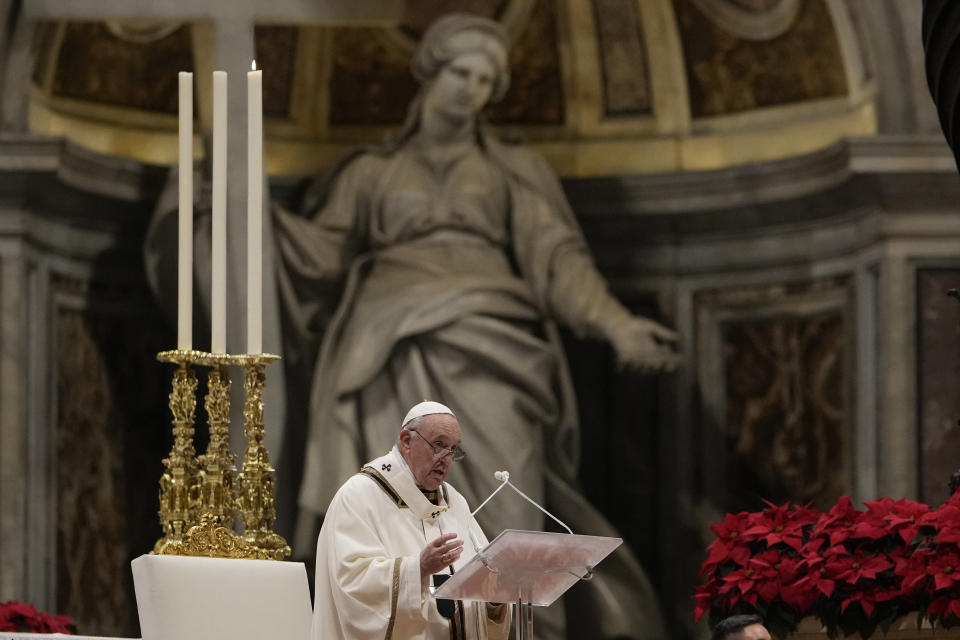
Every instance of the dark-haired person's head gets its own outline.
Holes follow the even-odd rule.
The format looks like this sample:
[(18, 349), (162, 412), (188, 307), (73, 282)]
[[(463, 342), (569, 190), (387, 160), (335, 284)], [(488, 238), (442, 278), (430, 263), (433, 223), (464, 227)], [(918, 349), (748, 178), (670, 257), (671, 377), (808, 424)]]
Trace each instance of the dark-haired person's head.
[(719, 622), (714, 628), (711, 640), (771, 640), (771, 636), (763, 624), (762, 618), (757, 615), (735, 615), (727, 618)]

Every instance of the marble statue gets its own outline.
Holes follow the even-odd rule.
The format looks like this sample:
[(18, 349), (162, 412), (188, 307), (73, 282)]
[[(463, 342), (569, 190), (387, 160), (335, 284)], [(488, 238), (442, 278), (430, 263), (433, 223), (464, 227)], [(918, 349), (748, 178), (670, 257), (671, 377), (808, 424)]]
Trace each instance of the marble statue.
[[(321, 514), (337, 488), (373, 452), (388, 449), (396, 438), (396, 416), (424, 397), (454, 406), (473, 447), (465, 464), (457, 466), (451, 479), (475, 505), (496, 485), (492, 472), (503, 467), (536, 499), (544, 495), (543, 469), (548, 465), (570, 479), (576, 470), (576, 413), (554, 323), (563, 323), (577, 334), (611, 341), (622, 363), (657, 371), (674, 365), (674, 332), (648, 319), (631, 315), (611, 294), (595, 266), (554, 174), (540, 156), (525, 147), (504, 145), (483, 125), (478, 114), (487, 101), (504, 95), (509, 81), (504, 38), (497, 22), (456, 14), (441, 19), (428, 30), (411, 65), (422, 86), (400, 134), (389, 144), (357, 153), (340, 167), (324, 197), (309, 192), (303, 216), (275, 209), (281, 298), (293, 326), (306, 338), (323, 326), (322, 344), (314, 375), (301, 506)], [(541, 528), (541, 515), (518, 503), (515, 510), (498, 510), (481, 520), (493, 534), (505, 527)], [(338, 300), (325, 296), (337, 283), (345, 283)], [(316, 320), (325, 313), (333, 313), (329, 323)]]

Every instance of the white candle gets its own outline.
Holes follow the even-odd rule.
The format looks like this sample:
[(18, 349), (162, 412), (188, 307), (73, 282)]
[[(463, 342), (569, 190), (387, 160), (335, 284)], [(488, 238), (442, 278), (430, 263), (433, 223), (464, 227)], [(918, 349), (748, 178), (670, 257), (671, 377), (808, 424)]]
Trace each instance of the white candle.
[(258, 354), (262, 352), (262, 263), (263, 155), (262, 104), (262, 70), (256, 70), (255, 61), (247, 75), (248, 151), (248, 182), (247, 277), (247, 353)]
[(192, 72), (179, 72), (178, 149), (179, 203), (178, 232), (178, 296), (177, 349), (182, 350), (192, 350), (192, 331), (193, 209), (193, 117)]
[(223, 71), (213, 71), (213, 130), (212, 239), (211, 344), (211, 353), (226, 353), (226, 216), (227, 126), (227, 74)]

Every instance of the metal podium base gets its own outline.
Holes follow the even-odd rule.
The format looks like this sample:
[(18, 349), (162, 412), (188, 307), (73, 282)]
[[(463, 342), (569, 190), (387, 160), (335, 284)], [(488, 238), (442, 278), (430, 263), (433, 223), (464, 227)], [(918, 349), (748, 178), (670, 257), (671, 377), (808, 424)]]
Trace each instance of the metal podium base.
[(526, 603), (519, 597), (516, 604), (515, 627), (515, 640), (533, 640), (533, 605)]

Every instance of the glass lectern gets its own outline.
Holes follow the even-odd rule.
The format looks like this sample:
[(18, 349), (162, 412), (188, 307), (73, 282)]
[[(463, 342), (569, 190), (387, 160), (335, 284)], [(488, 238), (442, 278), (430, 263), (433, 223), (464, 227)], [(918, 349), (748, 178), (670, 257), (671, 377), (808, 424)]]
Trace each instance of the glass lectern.
[(593, 568), (623, 542), (620, 538), (506, 529), (463, 567), (436, 589), (434, 598), (489, 602), (516, 603), (515, 618), (515, 635), (518, 640), (533, 640), (533, 606), (549, 606), (578, 580), (591, 578)]

